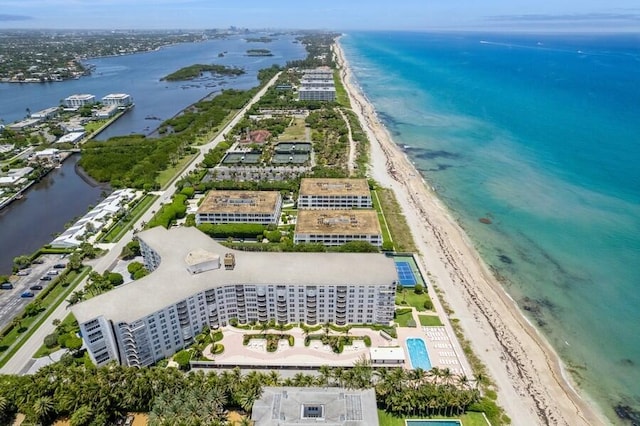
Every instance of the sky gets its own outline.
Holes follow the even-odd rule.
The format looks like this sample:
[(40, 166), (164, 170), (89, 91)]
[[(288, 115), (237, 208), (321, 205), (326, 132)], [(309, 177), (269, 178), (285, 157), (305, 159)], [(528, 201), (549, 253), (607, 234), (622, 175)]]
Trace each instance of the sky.
[(369, 0), (139, 0), (0, 0), (0, 28), (77, 29), (207, 29), (234, 26), (243, 28), (322, 29), (341, 31), (360, 30), (472, 30), (478, 29), (530, 31), (626, 31), (640, 32), (640, 0), (634, 0)]

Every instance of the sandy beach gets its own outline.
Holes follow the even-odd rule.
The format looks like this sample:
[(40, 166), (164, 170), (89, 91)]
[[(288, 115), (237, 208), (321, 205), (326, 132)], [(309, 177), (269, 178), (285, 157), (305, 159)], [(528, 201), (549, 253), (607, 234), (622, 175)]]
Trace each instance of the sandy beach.
[(371, 177), (382, 185), (393, 190), (403, 210), (419, 251), (419, 260), (423, 269), (430, 272), (433, 283), (443, 291), (445, 300), (453, 310), (474, 350), (486, 366), (498, 389), (499, 403), (506, 411), (514, 425), (594, 425), (607, 423), (602, 414), (594, 410), (595, 405), (577, 392), (557, 355), (549, 344), (527, 320), (484, 263), (463, 230), (455, 221), (434, 192), (430, 189), (407, 157), (393, 141), (384, 125), (379, 121), (375, 110), (354, 81), (340, 45), (336, 43), (334, 47), (342, 78), (354, 111), (358, 115), (371, 143)]

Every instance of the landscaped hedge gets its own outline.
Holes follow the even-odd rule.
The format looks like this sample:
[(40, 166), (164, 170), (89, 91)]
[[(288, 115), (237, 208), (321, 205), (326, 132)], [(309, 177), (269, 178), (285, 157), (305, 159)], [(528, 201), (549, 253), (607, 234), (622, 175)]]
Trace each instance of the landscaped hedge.
[(251, 238), (255, 239), (257, 235), (262, 235), (266, 229), (265, 225), (255, 224), (200, 224), (198, 229), (213, 238), (225, 238), (229, 237), (238, 238)]

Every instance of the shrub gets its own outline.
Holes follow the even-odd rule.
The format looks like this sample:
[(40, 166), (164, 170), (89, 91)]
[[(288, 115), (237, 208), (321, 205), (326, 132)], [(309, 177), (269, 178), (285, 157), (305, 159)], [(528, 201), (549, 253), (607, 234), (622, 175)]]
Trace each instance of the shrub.
[(423, 305), (426, 310), (433, 310), (434, 306), (432, 301), (428, 298), (427, 298), (424, 303)]
[(212, 352), (215, 356), (216, 355), (223, 353), (225, 348), (224, 349), (224, 345), (219, 343), (216, 343), (213, 345)]
[(294, 346), (294, 342), (295, 340), (293, 336), (292, 335), (288, 335), (288, 340), (289, 346), (293, 347)]
[(364, 344), (365, 342), (366, 347), (370, 347), (372, 343), (371, 340), (370, 336), (364, 336), (363, 338)]
[(218, 331), (212, 334), (212, 338), (214, 342), (218, 342), (222, 340), (223, 339), (223, 335), (222, 331)]
[(424, 293), (424, 287), (420, 284), (416, 284), (414, 288), (414, 293), (419, 295)]
[(191, 352), (186, 350), (182, 350), (173, 355), (173, 360), (177, 363), (178, 363), (180, 369), (185, 371), (190, 369), (189, 360), (190, 362), (191, 356)]
[(48, 335), (44, 338), (44, 345), (48, 348), (53, 348), (57, 346), (58, 346), (58, 335), (57, 333), (53, 333)]

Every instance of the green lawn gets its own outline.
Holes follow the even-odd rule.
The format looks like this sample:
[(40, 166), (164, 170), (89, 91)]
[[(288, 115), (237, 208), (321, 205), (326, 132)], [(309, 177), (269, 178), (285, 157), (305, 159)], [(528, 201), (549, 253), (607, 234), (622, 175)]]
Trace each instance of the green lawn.
[(437, 315), (418, 315), (421, 326), (443, 326), (443, 324)]
[[(401, 327), (409, 327), (408, 322), (409, 320), (413, 320), (412, 311), (410, 310), (406, 312), (402, 313), (403, 309), (396, 309), (396, 315), (394, 321)], [(415, 327), (415, 324), (412, 326)]]
[[(461, 420), (463, 426), (489, 426), (482, 413), (472, 412), (466, 412), (468, 413), (455, 418)], [(380, 426), (405, 426), (405, 418), (396, 417), (378, 408), (378, 415)], [(433, 417), (429, 419), (447, 419), (444, 417)]]
[(346, 107), (351, 108), (351, 106), (346, 90), (344, 86), (338, 70), (334, 70), (334, 82), (336, 93), (336, 101), (340, 104)]
[(302, 141), (306, 140), (306, 131), (305, 120), (302, 118), (293, 118), (292, 122), (278, 138), (279, 141)]
[(172, 181), (174, 177), (188, 165), (196, 156), (196, 154), (189, 154), (191, 155), (186, 155), (177, 162), (175, 166), (169, 167), (166, 169), (159, 172), (156, 180), (161, 188), (165, 188)]
[(417, 250), (411, 231), (407, 223), (401, 208), (396, 199), (392, 190), (387, 188), (379, 188), (374, 191), (374, 198), (379, 205), (378, 210), (383, 212), (384, 216), (384, 223), (380, 226), (388, 228), (395, 250), (399, 252), (416, 252)]
[(405, 288), (403, 293), (396, 293), (396, 305), (401, 306), (411, 306), (416, 308), (420, 312), (427, 311), (424, 307), (424, 302), (428, 299), (428, 294), (424, 293), (419, 295), (414, 293), (413, 289)]
[(383, 243), (388, 242), (393, 244), (393, 240), (391, 236), (390, 231), (380, 204), (377, 193), (375, 190), (371, 191), (372, 195), (372, 203), (374, 208), (377, 212), (379, 222), (381, 226), (383, 239)]

